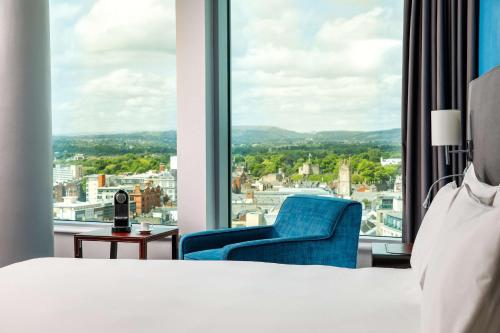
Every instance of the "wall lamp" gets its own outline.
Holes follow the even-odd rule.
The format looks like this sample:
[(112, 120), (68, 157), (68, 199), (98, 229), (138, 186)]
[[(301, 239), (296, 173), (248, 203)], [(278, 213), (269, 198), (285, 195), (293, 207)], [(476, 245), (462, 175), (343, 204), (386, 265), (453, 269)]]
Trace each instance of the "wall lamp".
[(447, 110), (435, 110), (431, 112), (431, 136), (432, 146), (445, 146), (445, 151), (446, 165), (450, 165), (450, 158), (451, 154), (458, 154), (462, 153), (466, 154), (468, 162), (472, 160), (472, 140), (467, 140), (465, 149), (450, 150), (450, 146), (462, 146), (462, 133), (461, 110), (449, 109)]
[[(466, 154), (467, 161), (472, 161), (473, 154), (472, 153), (473, 149), (472, 140), (467, 140), (465, 149), (460, 149), (450, 150), (450, 146), (462, 146), (462, 119), (460, 110), (452, 109), (448, 109), (446, 110), (437, 110), (431, 111), (431, 138), (432, 146), (445, 146), (445, 151), (446, 165), (450, 165), (450, 158), (451, 154)], [(430, 187), (426, 197), (423, 203), (423, 207), (427, 209), (430, 205), (432, 191), (435, 186), (441, 181), (448, 178), (464, 176), (467, 169), (466, 167), (463, 173), (444, 176), (435, 181)]]

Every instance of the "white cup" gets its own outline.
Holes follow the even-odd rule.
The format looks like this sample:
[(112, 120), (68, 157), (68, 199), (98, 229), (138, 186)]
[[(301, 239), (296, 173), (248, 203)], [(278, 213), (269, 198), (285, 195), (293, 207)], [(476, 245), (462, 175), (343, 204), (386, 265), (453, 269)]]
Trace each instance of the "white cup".
[(150, 223), (146, 222), (141, 222), (141, 231), (150, 231)]

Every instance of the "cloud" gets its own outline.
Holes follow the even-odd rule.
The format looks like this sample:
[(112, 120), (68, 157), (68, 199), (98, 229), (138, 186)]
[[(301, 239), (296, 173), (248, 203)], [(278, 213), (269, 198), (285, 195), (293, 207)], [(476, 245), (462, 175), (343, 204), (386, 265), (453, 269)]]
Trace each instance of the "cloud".
[(61, 105), (59, 112), (70, 112), (65, 126), (76, 129), (75, 133), (117, 132), (150, 131), (158, 131), (167, 128), (175, 128), (175, 113), (171, 112), (175, 109), (175, 79), (149, 73), (139, 72), (134, 72), (128, 69), (121, 69), (103, 76), (92, 79), (80, 87), (79, 98), (70, 103)]
[(375, 7), (375, 8), (349, 18), (342, 17), (329, 21), (324, 22), (316, 35), (317, 40), (320, 48), (325, 49), (337, 49), (349, 45), (352, 41), (389, 39), (400, 40), (401, 38), (400, 29), (395, 29), (394, 25), (398, 22), (394, 18), (394, 10), (390, 8)]
[(73, 18), (78, 15), (82, 11), (82, 7), (81, 3), (73, 2), (74, 3), (69, 3), (63, 0), (50, 0), (51, 7), (50, 14), (51, 20), (55, 21), (60, 20), (69, 20)]
[[(232, 1), (232, 119), (234, 125), (273, 125), (300, 131), (312, 131), (342, 129), (371, 130), (400, 126), (400, 111), (402, 40), (402, 1), (369, 0), (355, 1), (260, 0), (246, 1)], [(54, 130), (55, 134), (154, 130), (175, 128), (175, 0), (91, 0), (75, 2), (51, 0), (51, 22)]]
[(78, 2), (82, 5), (76, 12), (64, 7), (64, 3), (58, 0), (50, 0), (51, 18), (51, 33), (53, 96), (53, 130), (55, 134), (75, 134), (112, 132), (149, 131), (172, 129), (176, 128), (175, 51), (175, 0), (91, 0)]
[[(401, 62), (402, 50), (402, 6), (381, 6), (380, 2), (367, 6), (353, 14), (346, 14), (339, 10), (321, 14), (324, 19), (320, 20), (316, 14), (305, 13), (300, 7), (300, 2), (295, 2), (295, 9), (289, 2), (286, 11), (273, 11), (273, 19), (268, 18), (269, 13), (263, 17), (254, 17), (244, 8), (236, 8), (233, 16), (240, 15), (234, 20), (243, 26), (233, 29), (233, 38), (238, 41), (239, 50), (233, 53), (233, 118), (234, 125), (272, 125), (300, 131), (313, 131), (338, 129), (367, 130), (400, 127)], [(261, 13), (253, 7), (254, 13)], [(242, 4), (235, 2), (234, 7)]]
[(246, 69), (250, 71), (259, 70), (277, 73), (283, 72), (288, 74), (309, 77), (332, 77), (358, 75), (372, 75), (378, 72), (393, 72), (400, 69), (393, 66), (394, 62), (387, 61), (401, 56), (402, 41), (387, 39), (352, 41), (343, 48), (327, 50), (317, 48), (309, 49), (297, 49), (284, 47), (266, 46), (252, 48), (244, 55), (234, 59), (234, 67), (238, 69)]
[[(400, 77), (387, 77), (383, 79), (363, 77), (311, 78), (297, 77), (291, 78), (281, 74), (258, 72), (247, 84), (240, 94), (233, 95), (233, 120), (238, 124), (255, 124), (256, 119), (262, 124), (266, 124), (283, 127), (305, 132), (336, 129), (367, 130), (396, 127), (399, 125), (399, 113), (386, 111), (399, 108), (400, 102), (398, 98), (393, 99), (389, 93), (400, 90)], [(238, 72), (233, 75), (234, 79), (241, 81), (246, 76), (248, 72)]]
[(141, 52), (150, 51), (167, 52), (175, 55), (175, 11), (174, 0), (97, 0), (88, 13), (76, 25), (75, 31), (82, 44), (83, 48), (88, 52), (103, 53), (120, 51)]

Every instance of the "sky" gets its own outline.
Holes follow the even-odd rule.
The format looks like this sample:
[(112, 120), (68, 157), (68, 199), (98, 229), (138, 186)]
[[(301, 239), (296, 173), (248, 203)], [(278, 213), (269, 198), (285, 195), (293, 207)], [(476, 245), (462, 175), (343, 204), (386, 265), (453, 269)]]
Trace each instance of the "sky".
[(233, 108), (232, 119), (234, 125), (270, 125), (303, 132), (330, 130), (359, 130), (363, 131), (396, 128), (400, 128), (402, 55), (403, 0), (264, 0), (250, 1), (232, 0), (232, 7), (232, 98)]
[(175, 51), (175, 0), (50, 0), (52, 97), (53, 131), (54, 135), (69, 134), (117, 133), (124, 132), (153, 131), (176, 128)]
[[(302, 132), (312, 132), (326, 130), (376, 130), (400, 127), (403, 0), (231, 0), (232, 125), (257, 125), (274, 126)], [(50, 0), (53, 119), (53, 134), (66, 134), (109, 133), (176, 129), (175, 54), (175, 0)]]

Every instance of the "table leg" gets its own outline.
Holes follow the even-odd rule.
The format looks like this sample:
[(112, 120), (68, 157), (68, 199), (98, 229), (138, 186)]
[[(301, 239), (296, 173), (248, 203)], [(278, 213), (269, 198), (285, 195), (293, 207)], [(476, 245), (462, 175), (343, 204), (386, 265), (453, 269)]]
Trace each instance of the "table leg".
[(111, 242), (110, 243), (110, 259), (117, 259), (117, 242), (113, 241)]
[(179, 237), (178, 233), (174, 234), (173, 234), (171, 238), (172, 244), (172, 260), (177, 260), (178, 258), (178, 245)]
[(75, 258), (83, 258), (82, 242), (83, 241), (75, 237), (74, 240), (74, 254)]
[(141, 241), (139, 244), (139, 259), (144, 260), (148, 259), (147, 258), (147, 242), (145, 241)]

